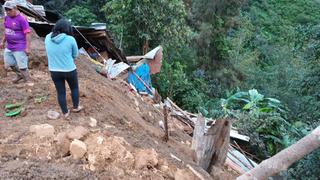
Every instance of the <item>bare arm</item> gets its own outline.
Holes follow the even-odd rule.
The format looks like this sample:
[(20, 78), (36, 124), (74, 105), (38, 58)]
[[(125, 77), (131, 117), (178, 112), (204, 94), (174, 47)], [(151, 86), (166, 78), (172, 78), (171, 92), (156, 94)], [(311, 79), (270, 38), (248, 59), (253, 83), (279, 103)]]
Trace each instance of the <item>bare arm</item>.
[(0, 48), (3, 49), (5, 48), (6, 39), (5, 36), (4, 36), (1, 42), (1, 47)]
[(29, 54), (30, 52), (31, 37), (31, 33), (26, 33), (26, 53)]

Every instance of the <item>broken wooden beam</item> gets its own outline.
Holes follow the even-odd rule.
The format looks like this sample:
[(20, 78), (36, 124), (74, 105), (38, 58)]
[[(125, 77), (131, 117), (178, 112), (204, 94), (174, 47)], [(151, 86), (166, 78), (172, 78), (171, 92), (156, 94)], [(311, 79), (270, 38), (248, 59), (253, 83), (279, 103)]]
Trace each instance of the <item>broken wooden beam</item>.
[(230, 131), (230, 135), (233, 139), (234, 138), (244, 141), (249, 142), (250, 138), (250, 137), (243, 135), (239, 134), (238, 131), (232, 130)]
[(229, 144), (230, 132), (232, 121), (228, 119), (222, 119), (216, 121), (215, 126), (211, 126), (207, 132), (205, 132), (206, 127), (205, 118), (199, 113), (198, 119), (195, 126), (194, 135), (192, 143), (192, 149), (194, 149), (196, 154), (197, 160), (198, 165), (208, 172), (210, 173), (212, 166), (222, 166), (225, 162), (227, 155)]
[(178, 106), (168, 97), (167, 98), (167, 99), (175, 109), (176, 109), (183, 114), (183, 116), (187, 119), (190, 124), (190, 126), (194, 127), (194, 123), (195, 124), (192, 119), (188, 116), (184, 110), (183, 110)]
[(200, 180), (212, 180), (212, 178), (209, 173), (204, 170), (201, 168), (197, 166), (188, 164), (186, 165), (190, 170), (190, 172), (191, 170), (193, 174), (197, 176)]
[[(194, 128), (197, 120), (195, 120), (189, 116), (198, 116), (196, 115), (183, 110), (179, 107), (168, 97), (167, 98), (167, 99), (170, 103), (174, 109), (170, 110), (172, 111), (172, 115), (185, 124), (192, 128)], [(250, 138), (249, 136), (242, 135), (237, 132), (239, 131), (233, 130), (236, 128), (232, 127), (230, 134), (230, 137), (233, 138), (248, 142), (249, 142)], [(211, 122), (212, 122), (211, 126), (215, 125), (216, 120), (212, 120)], [(206, 117), (204, 122), (208, 122), (209, 121)]]
[(130, 62), (137, 62), (144, 58), (145, 57), (141, 55), (139, 56), (128, 56), (126, 57), (129, 63)]

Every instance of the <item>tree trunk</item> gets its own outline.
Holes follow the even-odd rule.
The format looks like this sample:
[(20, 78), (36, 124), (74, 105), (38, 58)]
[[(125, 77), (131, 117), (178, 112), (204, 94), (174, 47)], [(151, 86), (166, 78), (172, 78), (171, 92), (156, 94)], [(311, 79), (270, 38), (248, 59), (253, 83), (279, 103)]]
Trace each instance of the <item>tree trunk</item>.
[(309, 134), (294, 144), (287, 148), (281, 151), (272, 157), (266, 160), (265, 160), (256, 167), (237, 178), (237, 180), (249, 180), (258, 179), (260, 180), (269, 179), (267, 178), (282, 171), (287, 170), (288, 167), (308, 154), (320, 147), (320, 126), (319, 126)]
[(144, 55), (149, 52), (149, 41), (147, 39), (144, 41), (143, 50), (143, 55)]
[(226, 119), (217, 120), (215, 124), (209, 128), (206, 134), (205, 131), (205, 119), (199, 114), (196, 124), (193, 137), (192, 147), (195, 151), (198, 165), (208, 172), (210, 173), (212, 166), (220, 166), (224, 164), (226, 159), (230, 136), (231, 122), (230, 120)]

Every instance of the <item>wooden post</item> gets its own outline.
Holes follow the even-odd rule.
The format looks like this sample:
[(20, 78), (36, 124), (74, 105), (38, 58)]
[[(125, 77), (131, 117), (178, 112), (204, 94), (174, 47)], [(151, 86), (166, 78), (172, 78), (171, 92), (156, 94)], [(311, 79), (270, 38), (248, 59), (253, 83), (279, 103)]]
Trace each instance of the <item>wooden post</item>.
[(149, 50), (149, 41), (146, 39), (145, 39), (143, 47), (143, 54), (147, 54)]
[(208, 172), (211, 173), (212, 166), (220, 166), (224, 164), (226, 159), (228, 150), (230, 135), (231, 126), (232, 122), (228, 119), (224, 119), (216, 120), (216, 122), (213, 126), (212, 125), (206, 133), (205, 130), (206, 123), (204, 117), (200, 114), (198, 117), (195, 127), (192, 145), (192, 149), (194, 149), (196, 154), (197, 160), (198, 165)]
[(164, 140), (166, 143), (169, 139), (169, 135), (168, 124), (168, 114), (169, 108), (165, 102), (164, 105), (163, 111), (164, 117), (164, 123), (165, 133)]

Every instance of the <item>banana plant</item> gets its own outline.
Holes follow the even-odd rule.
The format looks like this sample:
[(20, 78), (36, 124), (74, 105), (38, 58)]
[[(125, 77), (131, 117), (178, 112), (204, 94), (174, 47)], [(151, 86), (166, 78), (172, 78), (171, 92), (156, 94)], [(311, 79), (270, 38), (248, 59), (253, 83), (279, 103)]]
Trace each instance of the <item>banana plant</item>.
[(286, 112), (282, 106), (280, 101), (274, 98), (266, 98), (255, 89), (252, 89), (247, 92), (245, 92), (241, 91), (234, 94), (228, 98), (226, 99), (222, 99), (221, 102), (222, 107), (224, 111), (228, 113), (231, 110), (243, 110), (248, 111), (255, 112), (259, 113), (260, 112), (268, 113), (276, 111), (282, 112)]

